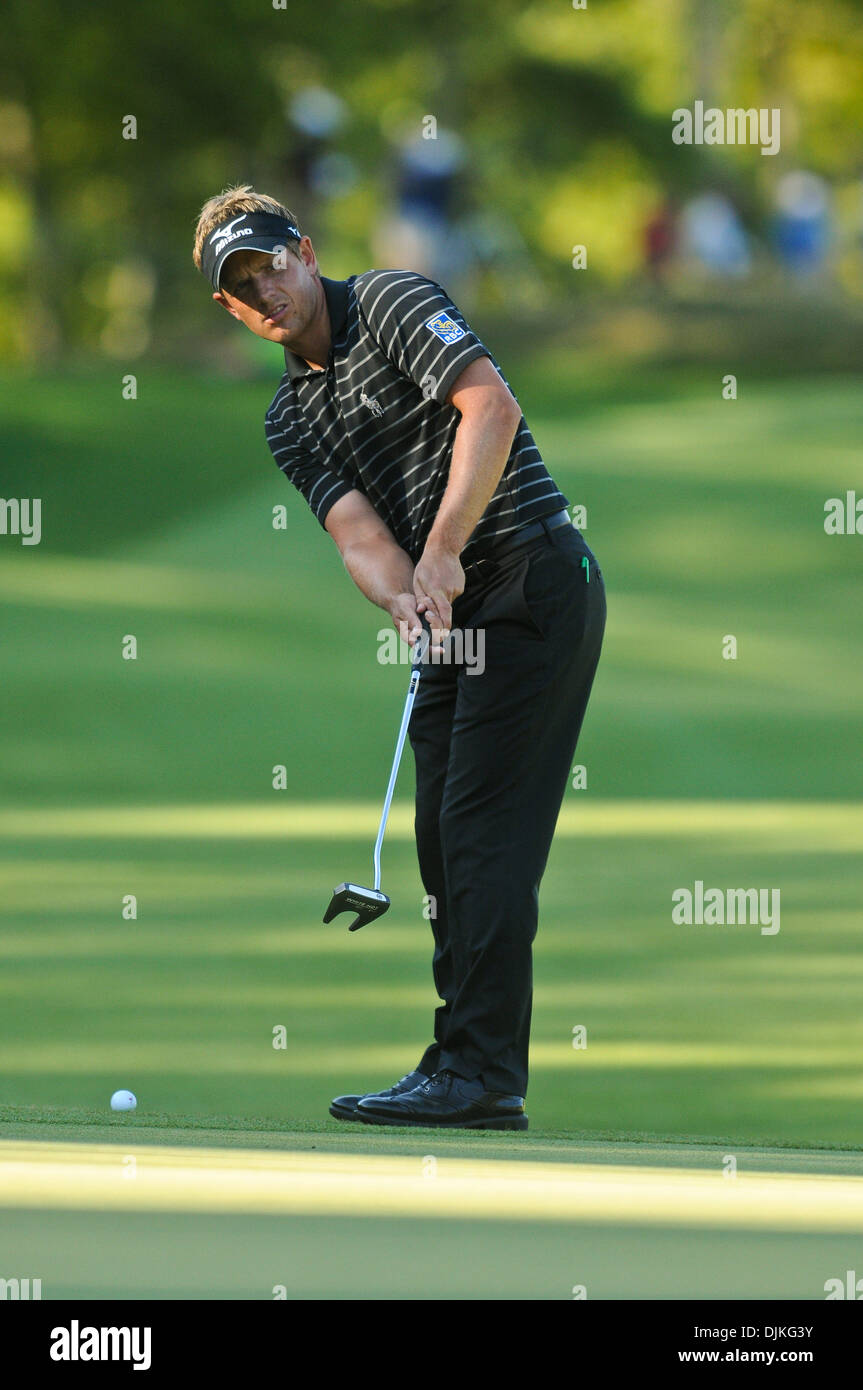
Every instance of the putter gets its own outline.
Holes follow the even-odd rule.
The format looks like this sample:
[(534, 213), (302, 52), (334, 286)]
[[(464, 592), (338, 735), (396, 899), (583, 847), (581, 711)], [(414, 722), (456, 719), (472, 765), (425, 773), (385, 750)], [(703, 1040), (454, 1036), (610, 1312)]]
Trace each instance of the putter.
[(335, 890), (322, 922), (328, 923), (347, 910), (357, 914), (348, 929), (353, 932), (381, 916), (390, 908), (390, 898), (380, 890), (381, 877), (380, 858), (384, 835), (411, 714), (417, 692), (423, 661), (431, 640), (431, 629), (424, 615), (421, 619), (423, 630), (416, 642), (412, 654), (410, 680), (373, 855), (374, 871), (374, 889), (343, 881)]

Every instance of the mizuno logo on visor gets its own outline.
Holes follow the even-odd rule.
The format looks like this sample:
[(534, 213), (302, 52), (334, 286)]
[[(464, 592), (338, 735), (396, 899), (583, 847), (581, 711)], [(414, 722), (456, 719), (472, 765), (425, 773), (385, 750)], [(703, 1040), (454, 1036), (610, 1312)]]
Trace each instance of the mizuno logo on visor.
[(251, 234), (251, 229), (247, 228), (240, 232), (233, 232), (233, 228), (240, 222), (244, 220), (245, 213), (228, 224), (220, 227), (213, 233), (210, 239), (214, 243), (214, 250), (217, 255), (226, 243), (236, 236)]

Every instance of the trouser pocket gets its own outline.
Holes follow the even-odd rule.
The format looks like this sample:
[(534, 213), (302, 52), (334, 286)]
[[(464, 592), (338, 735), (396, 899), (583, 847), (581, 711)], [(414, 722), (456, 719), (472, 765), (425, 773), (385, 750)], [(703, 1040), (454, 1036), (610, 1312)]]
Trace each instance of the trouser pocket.
[(554, 532), (551, 542), (531, 552), (521, 576), (521, 603), (526, 610), (535, 631), (546, 641), (560, 640), (569, 641), (578, 640), (585, 630), (598, 622), (605, 625), (605, 594), (602, 573), (593, 554), (580, 537), (565, 532), (559, 543)]

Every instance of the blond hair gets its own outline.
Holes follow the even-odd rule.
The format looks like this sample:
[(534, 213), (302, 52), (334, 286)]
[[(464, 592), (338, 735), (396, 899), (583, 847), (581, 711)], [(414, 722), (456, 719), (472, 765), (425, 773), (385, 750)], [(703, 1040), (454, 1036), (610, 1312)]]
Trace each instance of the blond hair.
[[(201, 270), (203, 247), (206, 238), (215, 228), (237, 216), (256, 212), (275, 213), (300, 227), (294, 214), (272, 197), (256, 192), (251, 184), (232, 186), (206, 201), (199, 215), (195, 235), (193, 257), (196, 267)], [(287, 245), (293, 254), (298, 255), (297, 248), (299, 244), (291, 239)]]

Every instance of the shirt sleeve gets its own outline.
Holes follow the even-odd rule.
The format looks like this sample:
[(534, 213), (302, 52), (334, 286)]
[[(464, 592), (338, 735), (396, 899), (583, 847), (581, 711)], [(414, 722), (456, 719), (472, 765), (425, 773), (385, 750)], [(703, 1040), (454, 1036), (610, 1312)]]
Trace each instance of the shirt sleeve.
[(369, 271), (355, 282), (358, 305), (370, 333), (399, 372), (414, 382), (427, 398), (445, 405), (448, 392), (470, 362), (490, 354), (441, 285), (415, 272), (402, 270)]
[(323, 528), (328, 512), (339, 499), (354, 489), (350, 482), (338, 476), (315, 458), (312, 453), (299, 442), (294, 442), (268, 412), (265, 422), (267, 440), (278, 467), (303, 496)]

